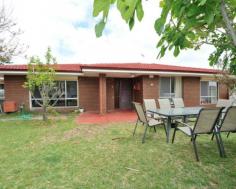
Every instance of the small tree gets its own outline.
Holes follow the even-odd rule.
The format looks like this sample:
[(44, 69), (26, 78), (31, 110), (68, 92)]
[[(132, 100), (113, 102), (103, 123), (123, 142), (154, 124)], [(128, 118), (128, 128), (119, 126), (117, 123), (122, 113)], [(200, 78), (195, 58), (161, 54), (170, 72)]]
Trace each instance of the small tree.
[[(24, 86), (29, 89), (30, 92), (32, 97), (38, 105), (42, 108), (43, 112), (43, 120), (46, 121), (47, 119), (47, 111), (50, 105), (51, 106), (55, 106), (60, 97), (64, 96), (64, 92), (61, 90), (60, 86), (57, 85), (55, 81), (55, 71), (54, 69), (56, 65), (56, 59), (52, 56), (50, 47), (49, 49), (48, 47), (45, 57), (45, 63), (42, 62), (39, 57), (31, 57), (30, 61), (28, 65), (27, 82), (25, 82)], [(39, 93), (41, 98), (39, 101), (35, 96), (35, 92), (37, 89)]]

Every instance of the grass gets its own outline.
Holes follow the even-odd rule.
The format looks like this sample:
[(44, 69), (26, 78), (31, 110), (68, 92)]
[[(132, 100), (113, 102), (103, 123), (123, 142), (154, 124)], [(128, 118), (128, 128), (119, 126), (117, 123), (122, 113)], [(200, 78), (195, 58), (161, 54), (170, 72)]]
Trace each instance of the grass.
[(38, 121), (12, 121), (0, 123), (0, 188), (35, 188), (39, 189), (44, 188), (105, 188), (135, 188), (133, 189), (145, 188), (236, 188), (236, 135), (232, 134), (227, 140), (224, 134), (224, 137), (227, 158), (220, 158), (217, 149), (215, 141), (211, 141), (209, 135), (203, 136), (198, 138), (197, 142), (200, 158), (200, 162), (196, 162), (191, 144), (189, 138), (178, 132), (176, 136), (176, 140), (174, 144), (166, 144), (165, 139), (164, 130), (161, 128), (155, 133), (151, 131), (147, 133), (147, 139), (145, 144), (141, 144), (141, 138), (143, 131), (143, 127), (139, 126), (136, 137), (132, 137), (134, 123), (121, 123), (105, 125), (77, 125), (74, 120), (74, 116), (67, 116), (67, 120), (51, 121), (45, 123)]

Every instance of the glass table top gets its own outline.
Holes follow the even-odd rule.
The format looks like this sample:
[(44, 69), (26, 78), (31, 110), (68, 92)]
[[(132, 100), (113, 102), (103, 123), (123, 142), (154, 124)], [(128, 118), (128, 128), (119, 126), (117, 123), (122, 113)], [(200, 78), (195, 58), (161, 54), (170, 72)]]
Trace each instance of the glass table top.
[(200, 111), (203, 108), (201, 107), (185, 107), (183, 108), (179, 108), (163, 109), (158, 109), (154, 111), (152, 110), (146, 110), (149, 112), (165, 116), (181, 116), (194, 115), (198, 115)]

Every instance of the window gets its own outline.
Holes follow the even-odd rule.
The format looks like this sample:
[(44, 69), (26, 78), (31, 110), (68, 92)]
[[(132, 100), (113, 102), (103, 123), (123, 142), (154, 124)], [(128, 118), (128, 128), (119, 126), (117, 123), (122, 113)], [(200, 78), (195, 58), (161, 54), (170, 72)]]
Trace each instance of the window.
[(217, 82), (213, 81), (201, 81), (201, 104), (215, 104), (217, 103), (218, 95), (218, 87)]
[[(78, 106), (77, 89), (77, 81), (56, 81), (56, 84), (64, 94), (58, 99), (56, 98), (50, 102), (51, 105), (55, 103), (56, 100), (58, 100), (55, 105), (55, 107), (69, 107)], [(38, 89), (36, 89), (34, 93), (34, 99), (33, 97), (31, 98), (32, 106), (33, 107), (40, 107), (37, 103), (37, 101), (42, 102), (41, 100), (41, 96)]]
[(0, 84), (0, 100), (4, 99), (4, 84)]
[(173, 77), (160, 77), (160, 98), (171, 98), (175, 97), (175, 78)]

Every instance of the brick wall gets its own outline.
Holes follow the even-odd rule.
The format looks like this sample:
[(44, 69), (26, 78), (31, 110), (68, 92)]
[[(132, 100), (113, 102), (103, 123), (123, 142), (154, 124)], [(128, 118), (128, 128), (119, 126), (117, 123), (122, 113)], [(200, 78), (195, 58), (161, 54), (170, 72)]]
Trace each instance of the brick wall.
[(106, 95), (107, 97), (107, 110), (110, 111), (115, 109), (115, 103), (114, 94), (115, 96), (114, 92), (115, 94), (114, 85), (114, 79), (112, 78), (107, 78), (107, 83), (106, 81), (107, 85)]
[(106, 78), (105, 74), (99, 74), (99, 110), (100, 114), (103, 114), (107, 112), (107, 103), (106, 88), (107, 90), (106, 83)]
[(183, 84), (182, 82), (183, 90), (183, 99), (186, 107), (187, 106), (199, 106), (200, 104), (200, 78), (198, 77), (184, 77), (182, 78)]
[[(80, 77), (79, 80), (79, 103), (80, 107), (84, 107), (86, 111), (99, 111), (99, 78), (91, 77)], [(23, 102), (28, 109), (29, 107), (29, 94), (28, 90), (22, 87), (25, 81), (25, 76), (17, 76), (12, 75), (4, 77), (5, 87), (5, 99), (9, 101), (16, 101), (18, 106)], [(141, 102), (142, 104), (144, 98), (148, 99), (150, 98), (158, 100), (159, 96), (159, 77), (150, 78), (147, 76), (142, 76), (144, 77), (133, 78), (134, 83), (139, 83), (140, 89), (133, 89), (133, 101)], [(183, 97), (185, 106), (200, 106), (200, 77), (183, 77), (182, 81), (183, 91)], [(114, 78), (106, 78), (107, 82), (106, 93), (107, 98), (106, 101), (108, 111), (114, 110), (115, 106), (114, 101)], [(228, 92), (227, 88), (223, 85), (219, 85), (219, 98), (225, 99), (228, 98)]]
[(23, 103), (25, 104), (26, 109), (29, 109), (29, 91), (23, 87), (23, 85), (26, 80), (26, 76), (7, 75), (6, 75), (4, 77), (5, 99), (7, 101), (14, 101), (17, 103), (17, 107), (18, 106)]
[(227, 85), (219, 84), (219, 98), (222, 99), (228, 99), (229, 97), (228, 90), (226, 86)]
[[(147, 76), (143, 76), (143, 99), (155, 99), (157, 102), (157, 100), (159, 97), (159, 77), (157, 76), (153, 77), (155, 78), (150, 78)], [(157, 105), (158, 107), (158, 102)]]
[(79, 83), (79, 106), (85, 108), (85, 111), (99, 111), (99, 82), (98, 78), (90, 77), (82, 77), (78, 79)]
[(133, 81), (133, 101), (141, 103), (143, 102), (143, 88), (142, 77), (137, 77), (139, 78), (134, 78)]

